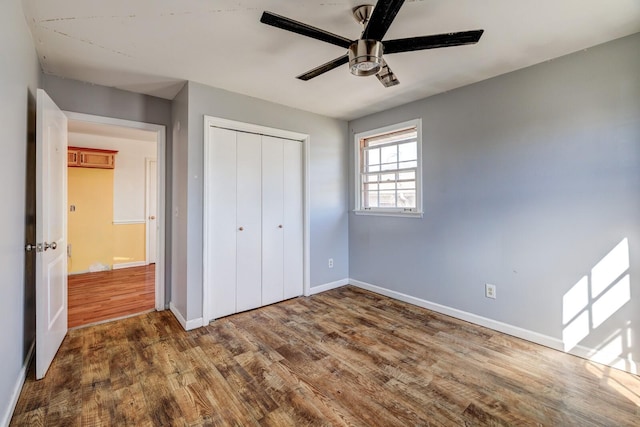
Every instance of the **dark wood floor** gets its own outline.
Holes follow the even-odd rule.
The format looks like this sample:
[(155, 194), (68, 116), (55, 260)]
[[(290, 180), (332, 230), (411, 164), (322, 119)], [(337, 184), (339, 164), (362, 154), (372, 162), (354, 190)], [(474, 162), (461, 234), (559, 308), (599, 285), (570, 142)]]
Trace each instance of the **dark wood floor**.
[(68, 324), (70, 328), (122, 317), (150, 310), (155, 308), (155, 264), (144, 266), (91, 273), (72, 275), (68, 277)]
[(306, 298), (301, 298), (217, 320), (206, 327), (185, 333), (169, 312), (155, 312), (110, 323), (70, 331), (44, 380), (36, 382), (30, 372), (10, 425), (160, 426), (251, 425), (295, 426), (310, 425), (396, 426), (521, 425), (577, 426), (637, 426), (640, 419), (640, 378), (626, 373), (372, 293), (348, 286)]

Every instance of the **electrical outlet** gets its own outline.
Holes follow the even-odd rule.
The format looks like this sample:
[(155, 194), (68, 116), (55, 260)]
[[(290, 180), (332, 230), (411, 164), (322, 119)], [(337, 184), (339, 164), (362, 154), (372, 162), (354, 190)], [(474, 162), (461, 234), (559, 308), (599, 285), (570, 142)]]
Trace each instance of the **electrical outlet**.
[(334, 266), (334, 262), (333, 258), (329, 258), (328, 261), (328, 266), (329, 268), (333, 268)]
[(485, 295), (487, 298), (496, 299), (496, 286), (492, 284), (487, 284), (489, 283), (485, 284)]

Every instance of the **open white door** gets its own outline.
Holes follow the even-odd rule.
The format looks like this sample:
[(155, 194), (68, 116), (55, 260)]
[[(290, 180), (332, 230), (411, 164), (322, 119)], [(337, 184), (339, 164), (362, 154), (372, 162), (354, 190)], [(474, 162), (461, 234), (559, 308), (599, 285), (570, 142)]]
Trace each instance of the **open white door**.
[(67, 118), (43, 90), (37, 89), (36, 161), (36, 321), (36, 379), (43, 378), (51, 363), (67, 332), (67, 261), (66, 257), (67, 235), (66, 225), (67, 185)]

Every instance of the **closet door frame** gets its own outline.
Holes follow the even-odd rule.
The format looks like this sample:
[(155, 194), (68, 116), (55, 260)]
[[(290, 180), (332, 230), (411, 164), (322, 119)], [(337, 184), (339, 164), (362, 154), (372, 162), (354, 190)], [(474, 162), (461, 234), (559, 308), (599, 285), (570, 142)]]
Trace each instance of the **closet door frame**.
[[(235, 131), (246, 132), (298, 141), (302, 144), (302, 162), (303, 240), (303, 295), (310, 296), (310, 238), (309, 183), (310, 135), (281, 129), (268, 127), (215, 117), (204, 115), (204, 159), (209, 159), (210, 142), (213, 132), (213, 128), (221, 128)], [(208, 224), (212, 207), (209, 198), (209, 182), (211, 171), (205, 161), (203, 173), (204, 186), (203, 213), (203, 259), (207, 260), (212, 251), (212, 242), (210, 242), (210, 224)], [(203, 267), (203, 290), (202, 294), (203, 312), (203, 319), (205, 326), (211, 320), (213, 312), (210, 301), (212, 291), (206, 264)]]

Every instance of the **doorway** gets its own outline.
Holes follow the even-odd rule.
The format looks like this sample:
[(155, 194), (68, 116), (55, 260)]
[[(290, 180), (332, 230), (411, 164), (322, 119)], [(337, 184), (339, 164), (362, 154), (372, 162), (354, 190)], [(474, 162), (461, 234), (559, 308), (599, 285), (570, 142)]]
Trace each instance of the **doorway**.
[[(78, 152), (78, 159), (84, 162), (69, 167), (68, 235), (69, 239), (67, 256), (69, 269), (68, 294), (70, 328), (112, 320), (155, 309), (164, 310), (164, 212), (165, 127), (143, 123), (82, 114), (65, 112), (69, 120), (68, 145)], [(112, 161), (88, 161), (87, 150), (96, 150), (96, 154), (111, 153)]]

